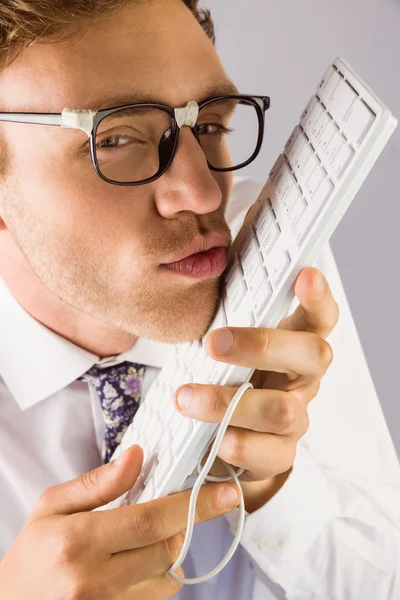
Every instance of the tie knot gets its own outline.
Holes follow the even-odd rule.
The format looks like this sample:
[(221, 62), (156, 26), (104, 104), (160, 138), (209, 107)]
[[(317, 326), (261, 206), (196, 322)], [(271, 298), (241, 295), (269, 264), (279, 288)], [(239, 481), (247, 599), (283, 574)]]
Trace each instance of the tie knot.
[(145, 366), (141, 364), (126, 361), (117, 365), (107, 367), (93, 366), (83, 375), (78, 379), (91, 383), (97, 388), (103, 387), (107, 383), (109, 387), (114, 384), (122, 389), (127, 396), (134, 396), (141, 390), (141, 380), (144, 374)]

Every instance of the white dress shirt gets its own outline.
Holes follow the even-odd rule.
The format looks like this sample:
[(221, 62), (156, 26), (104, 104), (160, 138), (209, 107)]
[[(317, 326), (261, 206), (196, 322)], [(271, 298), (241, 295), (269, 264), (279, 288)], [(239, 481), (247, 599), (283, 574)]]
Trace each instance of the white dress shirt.
[[(272, 500), (247, 517), (241, 543), (230, 562), (219, 575), (206, 583), (184, 587), (176, 598), (180, 600), (267, 600), (286, 598), (292, 600), (398, 600), (400, 596), (400, 467), (367, 365), (330, 247), (326, 245), (315, 265), (325, 274), (340, 308), (340, 321), (328, 339), (334, 351), (334, 360), (322, 382), (318, 395), (310, 404), (310, 429), (300, 442), (292, 474)], [(141, 338), (129, 352), (102, 360), (54, 333), (30, 316), (12, 296), (4, 282), (0, 280), (0, 558), (6, 553), (42, 492), (48, 487), (71, 479), (100, 465), (100, 453), (104, 430), (103, 415), (93, 387), (77, 379), (94, 364), (119, 362), (129, 360), (147, 365), (143, 386), (145, 393), (162, 366), (170, 349), (168, 345)], [(231, 544), (238, 514), (238, 509), (228, 514), (197, 526), (184, 567), (186, 577), (205, 574), (218, 564)], [(263, 184), (237, 177), (227, 211), (227, 220), (235, 236), (249, 207), (255, 200)], [(290, 312), (298, 305), (294, 299)]]

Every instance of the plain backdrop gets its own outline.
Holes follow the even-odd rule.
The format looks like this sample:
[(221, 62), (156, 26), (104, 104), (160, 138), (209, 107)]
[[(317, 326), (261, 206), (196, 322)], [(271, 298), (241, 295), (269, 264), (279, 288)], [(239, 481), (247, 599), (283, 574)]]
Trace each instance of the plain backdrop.
[[(201, 5), (211, 9), (216, 26), (218, 52), (229, 75), (242, 93), (271, 96), (271, 107), (267, 114), (267, 129), (262, 153), (255, 163), (237, 173), (265, 181), (269, 171), (328, 66), (337, 55), (344, 58), (377, 94), (400, 121), (400, 0), (253, 0), (203, 0)], [(399, 268), (400, 252), (400, 123), (330, 240), (368, 363), (395, 445), (400, 454), (400, 415), (399, 380), (400, 364)]]

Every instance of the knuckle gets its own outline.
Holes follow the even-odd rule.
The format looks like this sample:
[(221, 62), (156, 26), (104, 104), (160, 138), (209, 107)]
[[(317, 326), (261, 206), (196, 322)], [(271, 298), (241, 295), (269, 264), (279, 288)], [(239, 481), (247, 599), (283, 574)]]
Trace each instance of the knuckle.
[(217, 414), (221, 411), (221, 409), (224, 405), (223, 395), (222, 390), (222, 386), (214, 386), (212, 391), (209, 395), (207, 399), (207, 408), (210, 414), (210, 415)]
[(288, 395), (282, 395), (278, 405), (276, 420), (276, 424), (281, 432), (290, 432), (293, 428), (296, 418), (296, 413), (297, 413), (294, 399)]
[(176, 561), (180, 553), (183, 546), (185, 536), (184, 536), (183, 532), (180, 532), (172, 536), (164, 541), (168, 557), (172, 564)]
[(78, 535), (75, 528), (65, 524), (65, 522), (60, 524), (54, 525), (51, 529), (53, 555), (56, 559), (57, 563), (65, 565), (71, 563), (79, 557), (82, 551), (82, 536)]
[(95, 600), (95, 596), (89, 588), (87, 580), (83, 578), (84, 577), (76, 572), (74, 572), (70, 577), (67, 584), (67, 593), (64, 600)]
[(319, 366), (322, 373), (324, 373), (328, 368), (332, 362), (333, 358), (333, 351), (329, 343), (325, 340), (319, 336), (315, 334), (314, 341), (312, 345), (312, 354), (314, 359)]
[[(172, 598), (177, 595), (177, 594), (182, 588), (184, 584), (175, 580), (167, 574), (165, 576), (166, 592), (168, 595), (165, 600), (168, 600)], [(175, 573), (181, 577), (184, 577), (183, 571), (180, 569)]]
[(269, 352), (271, 345), (271, 334), (268, 328), (259, 328), (258, 332), (259, 331), (261, 335), (262, 352), (265, 355), (269, 354)]
[(242, 461), (244, 453), (244, 443), (243, 436), (237, 431), (231, 429), (230, 434), (226, 436), (226, 449), (225, 454), (228, 460), (228, 462), (238, 467)]
[(145, 540), (162, 539), (164, 528), (164, 524), (159, 510), (155, 508), (149, 509), (147, 506), (145, 509), (136, 511), (134, 519), (134, 525), (140, 536)]
[(80, 479), (82, 484), (89, 492), (93, 492), (93, 489), (96, 489), (99, 479), (99, 473), (97, 469), (96, 469), (89, 471), (82, 474)]
[(44, 491), (40, 496), (36, 503), (36, 504), (35, 508), (39, 508), (42, 509), (47, 506), (52, 504), (54, 497), (56, 493), (56, 486), (52, 486), (48, 488), (44, 490)]

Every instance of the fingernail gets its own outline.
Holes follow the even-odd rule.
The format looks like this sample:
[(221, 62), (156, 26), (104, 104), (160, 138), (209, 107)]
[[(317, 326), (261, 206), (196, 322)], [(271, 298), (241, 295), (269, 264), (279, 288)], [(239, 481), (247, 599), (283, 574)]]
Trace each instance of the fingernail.
[(214, 335), (213, 340), (213, 348), (216, 353), (221, 355), (227, 353), (231, 348), (233, 344), (233, 336), (232, 332), (228, 329), (222, 329), (217, 331)]
[(179, 391), (177, 399), (178, 403), (178, 404), (181, 410), (185, 410), (189, 409), (192, 399), (193, 395), (193, 391), (191, 387), (187, 386), (188, 387), (184, 387)]
[(315, 291), (317, 294), (321, 294), (323, 292), (324, 288), (324, 281), (323, 277), (321, 273), (318, 273), (316, 278), (315, 281), (314, 287)]
[(220, 502), (223, 507), (233, 507), (237, 505), (239, 501), (239, 495), (237, 490), (231, 485), (226, 485), (222, 490), (220, 494)]

